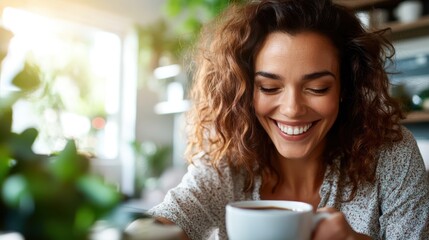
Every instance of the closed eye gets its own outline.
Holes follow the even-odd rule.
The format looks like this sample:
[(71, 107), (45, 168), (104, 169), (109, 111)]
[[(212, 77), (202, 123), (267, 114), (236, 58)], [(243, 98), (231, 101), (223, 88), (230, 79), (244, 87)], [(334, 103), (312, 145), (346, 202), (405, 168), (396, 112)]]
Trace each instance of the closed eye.
[(272, 94), (276, 93), (281, 89), (279, 88), (268, 88), (260, 86), (259, 89), (262, 92), (268, 94)]
[(329, 87), (325, 87), (327, 88), (316, 89), (318, 88), (309, 88), (308, 91), (312, 92), (312, 93), (320, 95), (326, 93), (329, 89)]

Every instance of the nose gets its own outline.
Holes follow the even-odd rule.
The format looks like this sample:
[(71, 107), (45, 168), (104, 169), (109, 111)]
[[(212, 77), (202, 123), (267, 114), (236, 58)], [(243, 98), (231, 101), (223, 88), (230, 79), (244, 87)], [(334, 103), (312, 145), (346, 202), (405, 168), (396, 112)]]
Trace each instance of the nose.
[(279, 99), (279, 107), (280, 113), (288, 117), (289, 118), (296, 118), (305, 115), (307, 111), (307, 107), (305, 101), (305, 99), (299, 91), (283, 91), (282, 95)]

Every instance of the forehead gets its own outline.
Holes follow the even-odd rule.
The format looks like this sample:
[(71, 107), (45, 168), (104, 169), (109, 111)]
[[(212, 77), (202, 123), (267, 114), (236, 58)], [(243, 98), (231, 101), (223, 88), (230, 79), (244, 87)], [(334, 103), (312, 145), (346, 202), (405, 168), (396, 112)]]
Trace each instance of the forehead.
[(300, 63), (308, 65), (314, 62), (319, 64), (326, 62), (327, 64), (339, 61), (338, 55), (338, 51), (329, 38), (321, 34), (313, 32), (303, 32), (295, 34), (291, 34), (283, 32), (274, 32), (269, 34), (263, 42), (261, 47), (257, 53), (255, 62), (256, 66), (267, 63), (267, 60), (277, 60), (286, 63), (291, 60), (296, 63)]

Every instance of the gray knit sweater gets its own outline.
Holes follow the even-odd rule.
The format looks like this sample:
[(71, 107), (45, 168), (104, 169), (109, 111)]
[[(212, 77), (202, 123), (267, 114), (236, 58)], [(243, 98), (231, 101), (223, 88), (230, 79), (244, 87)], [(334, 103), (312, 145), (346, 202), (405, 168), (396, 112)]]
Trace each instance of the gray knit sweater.
[[(369, 235), (376, 239), (386, 239), (390, 240), (401, 239), (429, 239), (429, 184), (423, 161), (415, 140), (409, 131), (403, 128), (404, 138), (393, 146), (380, 150), (376, 176), (377, 180), (375, 185), (366, 184), (359, 187), (356, 197), (350, 202), (339, 201), (349, 196), (351, 187), (339, 183), (339, 173), (330, 168), (327, 169), (320, 191), (321, 202), (318, 207), (333, 207), (344, 213), (349, 223), (355, 231)], [(163, 202), (148, 211), (151, 215), (164, 217), (172, 221), (181, 227), (191, 239), (227, 239), (225, 225), (225, 207), (227, 203), (239, 200), (260, 200), (261, 177), (256, 177), (254, 191), (249, 194), (243, 193), (244, 179), (244, 174), (233, 174), (227, 166), (221, 167), (222, 177), (210, 166), (197, 161), (188, 167), (188, 171), (178, 186), (168, 192)]]

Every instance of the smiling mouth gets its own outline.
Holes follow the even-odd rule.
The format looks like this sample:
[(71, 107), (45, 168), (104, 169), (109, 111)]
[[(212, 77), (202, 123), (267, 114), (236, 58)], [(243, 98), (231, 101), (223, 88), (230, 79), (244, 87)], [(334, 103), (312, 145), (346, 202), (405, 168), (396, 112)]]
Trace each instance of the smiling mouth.
[(293, 126), (287, 125), (277, 122), (276, 123), (277, 125), (280, 130), (287, 135), (293, 136), (300, 135), (306, 132), (312, 127), (313, 123), (304, 124), (299, 126)]

